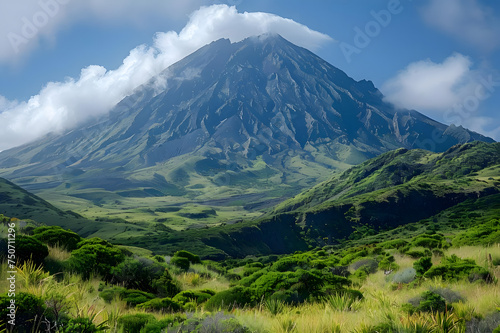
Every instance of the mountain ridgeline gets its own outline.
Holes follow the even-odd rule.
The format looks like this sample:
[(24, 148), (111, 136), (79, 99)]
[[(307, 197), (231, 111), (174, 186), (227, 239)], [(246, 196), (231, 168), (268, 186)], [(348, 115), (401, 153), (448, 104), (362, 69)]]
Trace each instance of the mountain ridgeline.
[(0, 153), (0, 175), (36, 193), (88, 199), (98, 205), (115, 202), (124, 197), (151, 197), (174, 196), (196, 201), (225, 198), (258, 193), (257, 201), (290, 196), (327, 178), (332, 170), (343, 170), (387, 151), (399, 148), (424, 148), (442, 152), (456, 144), (477, 140), (489, 142), (494, 141), (460, 127), (443, 125), (413, 110), (398, 110), (383, 100), (383, 96), (370, 81), (356, 81), (309, 51), (290, 43), (277, 34), (245, 39), (237, 44), (223, 38), (207, 45), (170, 67), (122, 101), (107, 115), (62, 135), (52, 134), (39, 141)]

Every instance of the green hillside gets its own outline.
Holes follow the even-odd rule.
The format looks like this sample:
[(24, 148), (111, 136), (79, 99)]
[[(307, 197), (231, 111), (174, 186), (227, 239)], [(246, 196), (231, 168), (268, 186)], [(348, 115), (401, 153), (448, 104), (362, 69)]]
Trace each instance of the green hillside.
[(159, 252), (169, 253), (179, 248), (185, 248), (209, 258), (220, 258), (224, 256), (241, 257), (254, 254), (287, 253), (312, 247), (337, 244), (342, 241), (365, 238), (379, 231), (390, 230), (402, 225), (414, 224), (410, 229), (421, 228), (464, 228), (500, 215), (500, 143), (490, 144), (475, 142), (460, 146), (456, 146), (441, 154), (420, 150), (398, 150), (389, 152), (350, 169), (279, 205), (271, 212), (262, 218), (214, 228), (176, 232), (171, 231), (148, 237), (132, 237), (124, 241), (125, 244), (143, 246)]

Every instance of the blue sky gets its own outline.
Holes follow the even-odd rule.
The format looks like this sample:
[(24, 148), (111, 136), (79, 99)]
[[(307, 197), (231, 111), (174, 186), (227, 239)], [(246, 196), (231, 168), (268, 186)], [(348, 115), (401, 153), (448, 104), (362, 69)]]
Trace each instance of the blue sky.
[[(370, 79), (387, 96), (387, 100), (400, 107), (416, 109), (441, 122), (459, 124), (500, 140), (500, 117), (498, 113), (500, 102), (500, 2), (491, 0), (312, 0), (241, 0), (219, 1), (195, 0), (150, 0), (142, 3), (134, 0), (26, 0), (18, 3), (4, 2), (0, 3), (0, 121), (6, 130), (0, 136), (0, 150), (34, 139), (51, 131), (62, 131), (75, 126), (93, 116), (107, 112), (115, 103), (139, 84), (172, 62), (207, 42), (222, 37), (237, 39), (259, 32), (279, 32), (291, 41), (309, 48), (317, 54), (355, 79)], [(196, 33), (181, 32), (187, 26)], [(259, 15), (256, 11), (274, 15)]]

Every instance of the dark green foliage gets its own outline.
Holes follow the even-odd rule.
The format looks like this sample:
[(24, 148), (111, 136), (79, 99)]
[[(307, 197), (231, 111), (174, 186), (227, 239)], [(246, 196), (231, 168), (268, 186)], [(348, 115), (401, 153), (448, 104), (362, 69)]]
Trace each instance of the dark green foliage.
[(351, 268), (355, 270), (363, 269), (365, 271), (369, 274), (375, 273), (378, 269), (378, 265), (377, 261), (371, 258), (366, 258), (358, 260), (351, 264)]
[(257, 267), (251, 267), (245, 266), (243, 270), (243, 276), (246, 277), (252, 275), (252, 274), (261, 270), (261, 268)]
[(191, 318), (173, 326), (167, 330), (167, 333), (191, 332), (206, 333), (250, 333), (251, 331), (247, 328), (241, 325), (233, 316), (225, 314), (221, 311), (216, 313), (202, 318)]
[(384, 249), (398, 249), (405, 246), (409, 244), (406, 240), (398, 239), (393, 239), (395, 240), (386, 241), (378, 244), (378, 246)]
[(426, 291), (418, 297), (410, 300), (409, 302), (411, 306), (406, 306), (404, 309), (411, 313), (416, 312), (440, 312), (451, 311), (452, 307), (446, 303), (446, 301), (443, 297), (436, 293), (432, 291)]
[(96, 326), (90, 318), (82, 317), (77, 318), (73, 318), (68, 321), (63, 327), (60, 333), (92, 333), (103, 332), (107, 331), (108, 327), (103, 323)]
[(476, 265), (473, 259), (462, 259), (453, 254), (452, 256), (443, 258), (440, 265), (432, 266), (423, 276), (427, 278), (432, 278), (437, 276), (441, 276), (443, 280), (455, 280), (464, 278), (468, 278), (472, 282), (479, 279), (488, 282), (493, 282), (493, 277), (488, 271), (481, 267)]
[(69, 260), (69, 268), (80, 274), (85, 278), (89, 278), (91, 274), (95, 272), (101, 276), (106, 280), (108, 280), (112, 277), (111, 272), (112, 267), (116, 266), (124, 260), (124, 256), (121, 250), (113, 246), (110, 246), (98, 244), (86, 244), (73, 251)]
[(114, 287), (106, 288), (100, 292), (99, 296), (109, 303), (116, 297), (118, 297), (126, 302), (128, 306), (135, 306), (139, 304), (143, 303), (156, 297), (152, 294), (137, 290), (130, 290), (123, 287), (113, 286)]
[(137, 309), (142, 309), (147, 311), (168, 312), (177, 312), (182, 310), (183, 306), (179, 303), (175, 301), (170, 298), (155, 298), (144, 303), (137, 305)]
[(368, 255), (368, 252), (365, 250), (361, 250), (353, 253), (349, 253), (343, 256), (339, 263), (341, 265), (347, 265), (354, 261), (355, 259), (363, 257)]
[(157, 289), (153, 285), (154, 280), (159, 279), (166, 269), (160, 264), (152, 260), (144, 258), (140, 258), (136, 259), (128, 259), (112, 269), (112, 283), (120, 284), (129, 289), (137, 289), (155, 293)]
[(38, 240), (33, 237), (29, 236), (21, 235), (17, 235), (15, 245), (16, 251), (15, 253), (17, 261), (21, 264), (30, 259), (37, 265), (42, 264), (45, 257), (48, 256), (48, 250), (47, 246), (43, 244)]
[(420, 247), (418, 246), (424, 247), (430, 249), (439, 248), (441, 245), (441, 241), (432, 238), (426, 237), (419, 237), (413, 241), (412, 244), (415, 246)]
[(187, 290), (181, 292), (176, 295), (171, 299), (173, 300), (183, 305), (184, 305), (189, 302), (194, 302), (197, 304), (201, 304), (209, 300), (212, 296), (216, 294), (214, 291), (208, 290), (199, 290), (195, 291)]
[(423, 257), (413, 263), (413, 267), (415, 270), (417, 274), (417, 276), (423, 276), (425, 272), (427, 272), (432, 266), (432, 262), (430, 257)]
[(295, 270), (303, 264), (304, 264), (305, 260), (297, 258), (295, 256), (293, 257), (287, 257), (280, 259), (274, 263), (271, 267), (271, 270), (282, 272)]
[(429, 249), (425, 249), (424, 251), (420, 250), (409, 250), (404, 253), (406, 254), (412, 258), (416, 259), (424, 257), (431, 256), (432, 254)]
[(77, 248), (80, 248), (86, 245), (102, 245), (108, 247), (112, 247), (113, 245), (109, 242), (98, 237), (94, 237), (92, 238), (87, 238), (83, 239), (77, 244)]
[(201, 263), (201, 261), (198, 255), (193, 254), (187, 251), (181, 250), (182, 251), (177, 251), (174, 255), (174, 257), (180, 257), (187, 258), (191, 264), (196, 264)]
[(174, 326), (185, 321), (187, 319), (182, 315), (176, 314), (174, 315), (170, 315), (163, 319), (158, 321), (154, 320), (150, 320), (140, 331), (140, 333), (162, 333), (166, 332), (166, 328)]
[[(15, 327), (19, 333), (31, 333), (32, 329), (35, 325), (35, 319), (41, 317), (45, 309), (44, 301), (40, 298), (31, 294), (23, 292), (17, 292), (15, 296), (15, 320), (16, 324)], [(7, 327), (7, 321), (13, 318), (7, 316), (10, 312), (9, 306), (11, 306), (11, 297), (6, 293), (0, 295), (0, 325), (4, 324), (3, 328)]]
[(188, 259), (184, 257), (179, 257), (175, 256), (171, 258), (170, 263), (175, 266), (185, 271), (186, 271), (189, 269), (190, 263), (189, 259)]
[(33, 230), (33, 237), (51, 246), (55, 246), (58, 245), (64, 247), (67, 251), (72, 251), (76, 249), (78, 244), (81, 240), (81, 237), (77, 234), (69, 230), (66, 230), (58, 226), (42, 226), (44, 227), (39, 227)]
[(452, 242), (454, 246), (475, 245), (489, 245), (494, 244), (500, 242), (500, 219), (493, 219), (488, 222), (479, 225), (473, 226), (467, 230), (461, 233), (454, 237)]
[(153, 258), (158, 262), (161, 263), (165, 262), (165, 260), (164, 256), (159, 255), (155, 255)]
[(161, 276), (153, 281), (152, 286), (158, 295), (162, 297), (172, 297), (181, 291), (181, 287), (179, 283), (172, 277), (169, 271), (165, 268)]
[(240, 286), (237, 286), (217, 293), (208, 300), (205, 304), (205, 309), (209, 311), (215, 311), (223, 309), (228, 310), (238, 307), (243, 307), (247, 305), (251, 305), (255, 303), (255, 293), (249, 288), (244, 287)]
[(123, 333), (135, 333), (140, 332), (143, 327), (149, 322), (153, 322), (156, 321), (155, 317), (150, 314), (135, 314), (133, 315), (125, 315), (121, 316), (118, 320), (118, 328), (123, 330)]

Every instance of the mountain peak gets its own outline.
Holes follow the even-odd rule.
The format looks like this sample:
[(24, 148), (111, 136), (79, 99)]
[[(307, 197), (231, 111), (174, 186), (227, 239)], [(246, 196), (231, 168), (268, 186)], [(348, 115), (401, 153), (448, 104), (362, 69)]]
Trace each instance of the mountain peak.
[[(225, 172), (228, 165), (233, 165), (231, 172), (246, 170), (245, 176), (267, 182), (272, 175), (285, 185), (304, 186), (325, 176), (333, 169), (359, 163), (378, 154), (397, 148), (421, 148), (420, 144), (434, 140), (430, 150), (443, 151), (455, 144), (477, 139), (489, 140), (464, 129), (453, 130), (420, 114), (415, 111), (396, 110), (393, 106), (383, 101), (382, 96), (370, 80), (355, 81), (346, 74), (309, 51), (291, 43), (278, 34), (265, 34), (232, 43), (227, 38), (214, 41), (171, 66), (163, 74), (163, 85), (155, 84), (155, 80), (137, 90), (135, 94), (124, 99), (108, 117), (62, 135), (55, 135), (23, 147), (0, 153), (0, 168), (16, 166), (14, 177), (58, 174), (65, 170), (77, 169), (78, 178), (85, 179), (86, 170), (106, 170), (113, 168), (127, 171), (129, 175), (149, 167), (154, 168), (160, 176), (144, 183), (135, 179), (109, 184), (110, 188), (133, 188), (139, 184), (165, 192), (179, 179), (167, 165), (174, 164), (176, 170), (190, 169), (193, 176), (187, 176), (187, 184), (208, 176), (213, 184), (215, 175)], [(255, 174), (256, 165), (265, 168)], [(247, 182), (241, 181), (238, 186), (245, 187)], [(179, 188), (186, 188), (186, 184), (179, 182)], [(145, 172), (139, 179), (144, 179), (149, 172)], [(124, 177), (119, 171), (117, 178)]]

